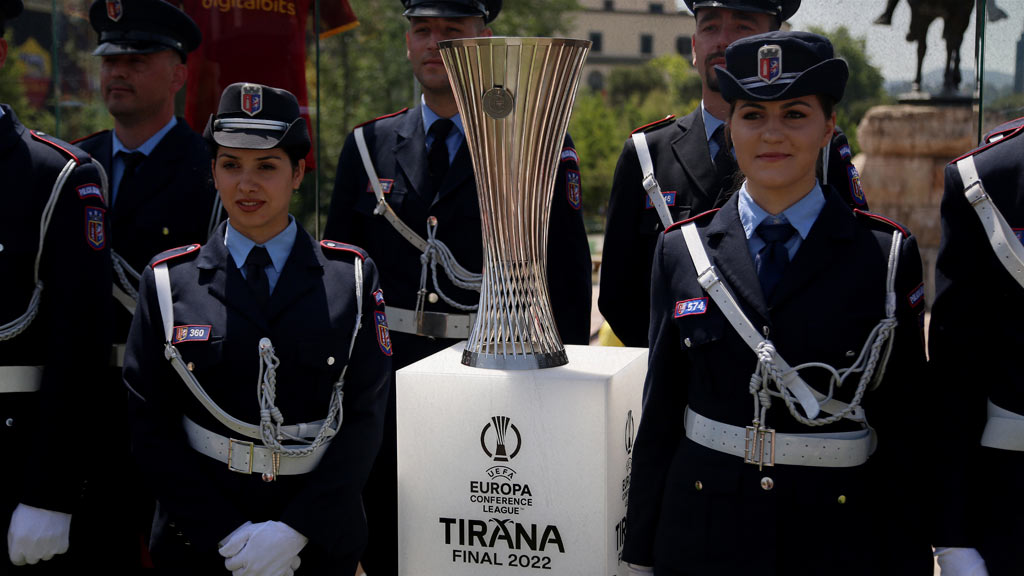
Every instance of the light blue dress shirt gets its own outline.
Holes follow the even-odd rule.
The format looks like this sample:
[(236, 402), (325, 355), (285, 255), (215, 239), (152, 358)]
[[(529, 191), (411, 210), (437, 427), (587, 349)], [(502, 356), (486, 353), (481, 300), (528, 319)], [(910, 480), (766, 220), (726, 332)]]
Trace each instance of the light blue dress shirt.
[[(294, 245), (297, 234), (297, 226), (293, 216), (289, 214), (289, 224), (283, 231), (262, 245), (266, 248), (271, 259), (271, 263), (265, 267), (271, 293), (272, 293)], [(257, 244), (233, 228), (229, 219), (225, 232), (224, 243), (244, 278), (246, 276), (245, 262), (251, 249)]]
[(808, 194), (778, 215), (771, 215), (757, 204), (746, 189), (746, 181), (741, 187), (738, 193), (738, 207), (739, 215), (747, 240), (748, 248), (753, 258), (765, 245), (765, 241), (755, 233), (756, 229), (764, 220), (772, 224), (787, 222), (798, 231), (785, 244), (791, 261), (794, 257), (801, 243), (805, 239), (825, 204), (825, 197), (816, 179), (814, 186)]
[[(449, 119), (454, 123), (455, 130), (451, 130), (445, 140), (447, 146), (449, 166), (453, 162), (455, 155), (464, 139), (464, 129), (461, 120), (461, 115), (458, 113)], [(441, 118), (427, 106), (423, 97), (421, 95), (421, 113), (423, 121), (424, 133), (426, 134), (425, 143), (428, 152), (434, 139), (429, 133), (429, 129), (435, 120)]]

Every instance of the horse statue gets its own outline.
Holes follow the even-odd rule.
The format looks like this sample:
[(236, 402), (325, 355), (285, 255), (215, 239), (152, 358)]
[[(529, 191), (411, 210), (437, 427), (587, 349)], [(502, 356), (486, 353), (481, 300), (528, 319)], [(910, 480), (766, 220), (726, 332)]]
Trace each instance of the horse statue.
[[(946, 45), (947, 58), (944, 73), (943, 94), (951, 94), (956, 92), (962, 79), (960, 71), (960, 48), (974, 8), (975, 0), (908, 0), (911, 10), (911, 20), (906, 40), (917, 43), (917, 57), (916, 74), (913, 83), (913, 92), (921, 92), (922, 67), (927, 47), (927, 32), (932, 22), (940, 18), (944, 20), (943, 35)], [(1006, 13), (997, 6), (994, 0), (987, 0), (988, 21), (996, 21), (1007, 17)], [(885, 12), (875, 20), (875, 24), (890, 25), (893, 12), (899, 0), (889, 0)]]

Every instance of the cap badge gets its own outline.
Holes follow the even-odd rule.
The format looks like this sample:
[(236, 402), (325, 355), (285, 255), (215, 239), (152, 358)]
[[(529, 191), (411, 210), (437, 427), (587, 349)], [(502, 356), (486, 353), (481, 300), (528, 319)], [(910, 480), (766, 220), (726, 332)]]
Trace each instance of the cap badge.
[(250, 84), (246, 84), (241, 87), (241, 109), (251, 116), (256, 116), (262, 109), (262, 86)]
[(761, 47), (758, 51), (758, 77), (767, 83), (771, 84), (781, 76), (781, 69), (782, 51), (780, 45), (767, 45)]
[(117, 23), (123, 16), (123, 6), (121, 0), (106, 0), (106, 12), (109, 19)]

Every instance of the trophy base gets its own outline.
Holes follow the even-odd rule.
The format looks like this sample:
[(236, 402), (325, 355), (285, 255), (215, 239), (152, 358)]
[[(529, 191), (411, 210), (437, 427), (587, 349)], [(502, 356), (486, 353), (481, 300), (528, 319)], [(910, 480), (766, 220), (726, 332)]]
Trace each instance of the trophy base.
[(506, 370), (531, 370), (556, 367), (568, 364), (568, 358), (564, 349), (549, 353), (519, 354), (486, 354), (467, 350), (463, 351), (461, 363), (467, 366), (480, 368)]

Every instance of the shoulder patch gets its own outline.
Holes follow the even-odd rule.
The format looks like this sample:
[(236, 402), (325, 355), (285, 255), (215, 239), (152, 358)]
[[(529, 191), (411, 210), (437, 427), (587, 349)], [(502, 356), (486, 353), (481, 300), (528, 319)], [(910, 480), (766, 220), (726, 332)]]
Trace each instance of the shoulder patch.
[(110, 131), (109, 129), (105, 129), (77, 139), (71, 141), (71, 144), (77, 145), (82, 142), (83, 142), (92, 138), (106, 133)]
[(197, 254), (200, 247), (200, 244), (192, 244), (183, 246), (167, 250), (155, 256), (151, 264), (151, 267), (155, 267), (159, 264), (187, 254)]
[(359, 124), (352, 129), (358, 128), (375, 122), (384, 119), (392, 117), (397, 116), (404, 113), (410, 109), (406, 107), (395, 112), (388, 114), (380, 116), (372, 120)]
[(910, 236), (909, 232), (900, 224), (883, 216), (870, 212), (858, 209), (853, 210), (855, 215), (863, 219), (877, 229), (887, 231), (898, 230), (905, 238)]
[(366, 260), (368, 258), (368, 254), (360, 248), (354, 245), (324, 239), (320, 244), (326, 254), (330, 254), (334, 252), (350, 253), (355, 255), (362, 260)]
[(678, 228), (685, 224), (699, 220), (714, 214), (718, 212), (721, 208), (715, 208), (683, 220), (675, 222), (664, 231), (666, 233), (673, 230)]
[(658, 120), (641, 126), (633, 130), (630, 134), (634, 134), (640, 132), (646, 132), (666, 126), (675, 120), (675, 115), (670, 115)]
[(566, 146), (561, 152), (560, 157), (560, 161), (566, 161), (571, 160), (578, 164), (579, 164), (579, 157), (577, 152), (574, 148)]
[(67, 143), (59, 140), (41, 132), (30, 130), (30, 134), (35, 140), (43, 143), (57, 150), (70, 159), (74, 160), (79, 166), (89, 157), (86, 153)]

